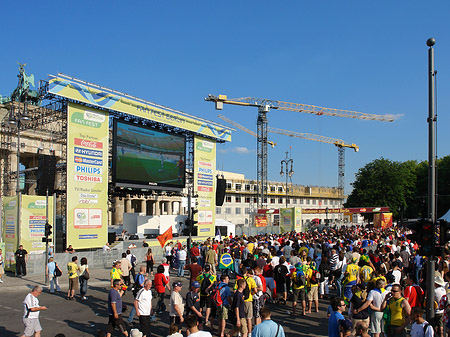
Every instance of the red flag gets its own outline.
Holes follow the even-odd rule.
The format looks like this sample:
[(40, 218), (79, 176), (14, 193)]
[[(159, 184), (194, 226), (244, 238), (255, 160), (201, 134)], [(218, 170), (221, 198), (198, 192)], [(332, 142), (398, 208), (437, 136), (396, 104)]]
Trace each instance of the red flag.
[(163, 234), (157, 237), (158, 241), (159, 241), (162, 248), (164, 248), (165, 243), (169, 240), (173, 238), (172, 233), (172, 227), (170, 226)]

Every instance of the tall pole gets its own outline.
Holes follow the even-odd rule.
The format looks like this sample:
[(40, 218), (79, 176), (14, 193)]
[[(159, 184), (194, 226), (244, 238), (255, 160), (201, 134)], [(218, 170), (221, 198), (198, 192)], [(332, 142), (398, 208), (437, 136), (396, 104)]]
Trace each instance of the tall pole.
[[(280, 174), (282, 177), (285, 173), (286, 177), (286, 208), (288, 208), (288, 177), (291, 177), (293, 174), (294, 173), (293, 168), (293, 159), (291, 158), (289, 158), (289, 153), (290, 152), (286, 151), (286, 158), (282, 160), (281, 161), (281, 169)], [(290, 170), (289, 167), (289, 163), (290, 165)], [(284, 167), (283, 165), (284, 163)]]
[[(433, 233), (435, 233), (436, 217), (436, 201), (435, 197), (436, 193), (436, 179), (435, 156), (435, 125), (436, 121), (435, 110), (435, 93), (434, 78), (435, 74), (434, 63), (434, 51), (433, 47), (436, 42), (434, 38), (429, 38), (426, 43), (429, 48), (428, 51), (428, 79), (429, 93), (428, 91), (429, 100), (428, 104), (429, 108), (428, 123), (429, 130), (428, 149), (429, 147), (428, 156), (428, 217), (431, 221), (433, 225)], [(433, 248), (427, 266), (427, 297), (426, 316), (428, 321), (435, 317), (434, 304), (434, 283), (434, 264), (434, 246)]]

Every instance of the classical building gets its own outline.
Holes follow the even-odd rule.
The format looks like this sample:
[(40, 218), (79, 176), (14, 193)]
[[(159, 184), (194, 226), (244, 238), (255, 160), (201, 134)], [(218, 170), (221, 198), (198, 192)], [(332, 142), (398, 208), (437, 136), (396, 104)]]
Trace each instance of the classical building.
[[(264, 209), (277, 209), (289, 207), (300, 207), (303, 209), (313, 209), (342, 208), (344, 201), (344, 196), (341, 190), (335, 187), (329, 187), (307, 186), (288, 184), (288, 190), (286, 194), (286, 184), (282, 182), (268, 181), (268, 200), (266, 200)], [(256, 206), (256, 201), (257, 181), (248, 179), (242, 174), (227, 172), (218, 172), (219, 175), (223, 175), (226, 180), (226, 192), (224, 204), (220, 207), (216, 207), (216, 218), (227, 220), (237, 225), (252, 225), (254, 215), (257, 211)], [(327, 215), (323, 214), (306, 214), (302, 215), (302, 224), (317, 218), (325, 222)], [(328, 219), (330, 223), (336, 222), (341, 220), (343, 216), (336, 214), (329, 214)], [(274, 215), (272, 219), (273, 224), (278, 224), (278, 216)]]

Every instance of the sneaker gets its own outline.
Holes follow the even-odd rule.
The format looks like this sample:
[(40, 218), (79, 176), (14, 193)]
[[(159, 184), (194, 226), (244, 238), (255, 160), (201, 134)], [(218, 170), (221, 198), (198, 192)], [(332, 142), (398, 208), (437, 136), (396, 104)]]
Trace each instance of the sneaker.
[(87, 297), (85, 296), (82, 297), (83, 300), (87, 300)]
[(0, 279), (0, 283), (3, 283), (3, 280)]

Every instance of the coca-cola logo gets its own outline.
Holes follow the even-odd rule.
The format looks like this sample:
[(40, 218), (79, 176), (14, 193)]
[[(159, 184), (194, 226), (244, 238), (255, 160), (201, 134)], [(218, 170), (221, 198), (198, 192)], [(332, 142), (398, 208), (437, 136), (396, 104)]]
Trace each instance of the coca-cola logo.
[(83, 139), (75, 138), (74, 141), (75, 145), (77, 145), (90, 148), (98, 149), (102, 149), (103, 147), (103, 143), (101, 142), (94, 141)]

